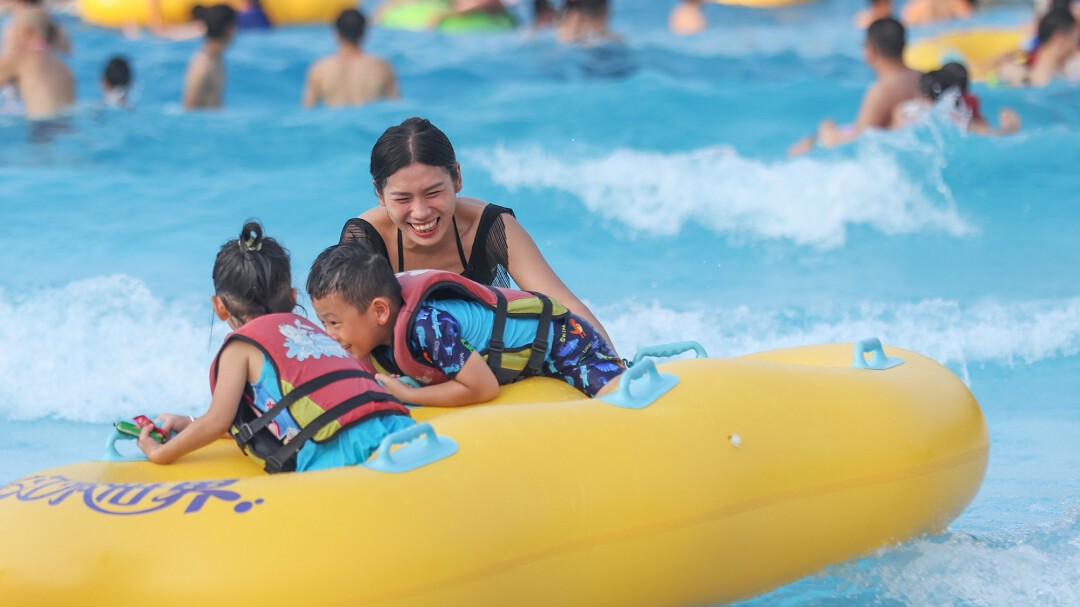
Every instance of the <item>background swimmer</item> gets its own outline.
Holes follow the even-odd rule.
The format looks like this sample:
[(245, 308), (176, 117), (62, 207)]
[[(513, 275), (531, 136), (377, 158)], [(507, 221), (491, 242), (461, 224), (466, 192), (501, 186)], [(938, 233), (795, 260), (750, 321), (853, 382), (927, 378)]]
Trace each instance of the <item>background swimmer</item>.
[(75, 102), (75, 83), (71, 72), (65, 64), (52, 54), (47, 35), (51, 24), (50, 16), (42, 10), (23, 10), (16, 13), (11, 29), (12, 51), (0, 57), (0, 84), (13, 82), (23, 103), (26, 117), (31, 120), (46, 120), (58, 117)]
[(206, 24), (206, 39), (203, 46), (192, 57), (186, 74), (183, 95), (183, 105), (185, 109), (215, 109), (223, 106), (223, 95), (225, 84), (224, 52), (232, 42), (235, 33), (236, 11), (230, 6), (223, 3), (208, 7), (198, 6), (193, 10), (193, 16)]
[(310, 108), (322, 103), (330, 107), (354, 106), (385, 98), (394, 99), (399, 97), (398, 81), (391, 65), (383, 59), (363, 52), (361, 48), (366, 29), (366, 19), (357, 9), (347, 9), (341, 12), (335, 23), (336, 32), (339, 48), (336, 54), (318, 60), (308, 71), (302, 97), (302, 105)]

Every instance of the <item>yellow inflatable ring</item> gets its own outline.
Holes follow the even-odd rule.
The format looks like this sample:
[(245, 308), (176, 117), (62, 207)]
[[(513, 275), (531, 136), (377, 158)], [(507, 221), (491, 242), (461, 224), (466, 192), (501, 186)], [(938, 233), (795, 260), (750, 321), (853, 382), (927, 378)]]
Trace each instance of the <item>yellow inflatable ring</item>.
[[(274, 25), (316, 23), (331, 23), (345, 8), (357, 8), (358, 0), (262, 0), (262, 8)], [(94, 25), (117, 28), (135, 25), (145, 26), (148, 20), (149, 0), (78, 0), (77, 6), (83, 20)], [(216, 0), (160, 0), (161, 19), (166, 23), (182, 23), (191, 21), (191, 11), (198, 4), (208, 5), (214, 4)]]
[(929, 38), (914, 41), (907, 46), (904, 56), (906, 64), (916, 70), (925, 72), (937, 69), (949, 61), (959, 61), (967, 67), (970, 79), (974, 81), (986, 80), (992, 70), (994, 61), (1011, 52), (1021, 50), (1024, 40), (1022, 32), (1015, 29), (977, 29), (949, 32)]
[[(281, 604), (401, 607), (507, 605), (524, 607), (710, 605), (750, 597), (837, 563), (948, 525), (974, 497), (987, 467), (988, 437), (980, 408), (966, 386), (949, 370), (914, 352), (863, 344), (826, 344), (728, 359), (701, 358), (634, 365), (611, 398), (588, 400), (553, 380), (535, 379), (508, 386), (504, 397), (526, 403), (449, 410), (428, 420), (439, 435), (456, 441), (457, 453), (408, 472), (382, 472), (363, 466), (270, 476), (261, 472), (228, 441), (220, 441), (167, 467), (140, 462), (89, 462), (38, 472), (0, 487), (0, 597), (18, 607), (63, 605), (100, 606), (151, 604), (160, 607)], [(875, 352), (868, 364), (862, 350)]]

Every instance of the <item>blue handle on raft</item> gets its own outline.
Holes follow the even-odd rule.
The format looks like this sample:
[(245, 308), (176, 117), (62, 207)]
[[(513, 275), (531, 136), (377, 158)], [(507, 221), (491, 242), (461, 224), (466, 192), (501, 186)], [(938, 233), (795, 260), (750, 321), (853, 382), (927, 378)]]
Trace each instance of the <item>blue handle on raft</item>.
[[(888, 357), (884, 352), (883, 347), (879, 339), (875, 337), (871, 337), (860, 341), (855, 344), (853, 358), (852, 367), (857, 368), (875, 370), (884, 370), (892, 368), (904, 363), (903, 359), (895, 357)], [(865, 354), (868, 352), (872, 353), (870, 360), (866, 361)]]
[[(449, 457), (458, 451), (458, 444), (451, 438), (437, 435), (429, 422), (422, 422), (389, 435), (384, 438), (375, 453), (368, 462), (362, 465), (368, 468), (382, 472), (397, 473), (406, 472)], [(391, 454), (391, 449), (395, 444), (410, 443), (400, 448)], [(412, 442), (423, 436), (427, 438), (422, 442)]]
[(146, 455), (139, 450), (136, 454), (128, 455), (123, 455), (117, 450), (115, 445), (118, 440), (128, 440), (135, 441), (135, 437), (122, 433), (114, 428), (106, 441), (106, 450), (101, 459), (108, 462), (139, 461), (147, 461)]
[[(598, 398), (607, 403), (624, 408), (635, 409), (645, 408), (669, 391), (679, 383), (679, 378), (673, 374), (660, 373), (652, 360), (644, 360), (629, 369), (620, 376), (618, 389), (613, 393)], [(637, 394), (631, 393), (631, 385), (638, 381)]]
[(693, 350), (698, 358), (708, 358), (707, 353), (702, 345), (695, 341), (682, 341), (665, 344), (658, 344), (644, 347), (638, 350), (632, 361), (632, 365), (635, 365), (647, 356), (656, 357), (672, 357)]

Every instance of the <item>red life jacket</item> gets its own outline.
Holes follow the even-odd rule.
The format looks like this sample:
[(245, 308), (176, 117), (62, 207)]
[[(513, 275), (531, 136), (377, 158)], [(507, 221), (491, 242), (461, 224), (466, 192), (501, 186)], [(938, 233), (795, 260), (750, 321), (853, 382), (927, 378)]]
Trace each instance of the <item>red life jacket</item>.
[[(436, 270), (417, 270), (397, 274), (404, 302), (395, 322), (393, 350), (394, 362), (400, 371), (424, 385), (446, 382), (450, 379), (440, 370), (409, 352), (408, 343), (421, 304), (428, 299), (463, 299), (485, 305), (495, 313), (492, 335), (487, 348), (480, 352), (500, 383), (505, 384), (538, 374), (550, 346), (549, 337), (552, 320), (565, 317), (570, 313), (565, 307), (543, 294), (485, 285), (468, 279), (456, 273)], [(516, 349), (506, 349), (503, 338), (507, 318), (531, 318), (539, 320), (536, 337), (532, 343)], [(388, 369), (387, 361), (381, 361), (373, 355), (374, 364)]]
[[(234, 339), (255, 345), (274, 367), (283, 398), (264, 413), (256, 407), (250, 385), (229, 430), (242, 450), (254, 459), (263, 461), (268, 472), (295, 470), (295, 455), (309, 439), (319, 443), (333, 439), (342, 429), (375, 415), (408, 414), (408, 409), (382, 388), (368, 371), (319, 328), (301, 316), (286, 313), (264, 315), (249, 322), (228, 335), (210, 370), (211, 391), (215, 389), (221, 352)], [(278, 415), (286, 410), (301, 428), (301, 432), (287, 442), (275, 435), (268, 427)]]

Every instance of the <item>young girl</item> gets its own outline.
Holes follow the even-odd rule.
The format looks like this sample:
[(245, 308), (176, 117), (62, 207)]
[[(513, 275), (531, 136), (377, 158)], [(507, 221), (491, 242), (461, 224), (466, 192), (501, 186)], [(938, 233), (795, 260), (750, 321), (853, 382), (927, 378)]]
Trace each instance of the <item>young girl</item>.
[(414, 424), (406, 407), (385, 391), (366, 370), (330, 337), (306, 319), (291, 312), (296, 304), (296, 290), (292, 288), (289, 253), (272, 238), (264, 237), (260, 223), (252, 221), (245, 223), (239, 238), (225, 243), (218, 253), (213, 272), (215, 294), (211, 300), (215, 314), (232, 328), (210, 370), (212, 399), (208, 411), (198, 418), (168, 414), (159, 417), (163, 433), (180, 432), (162, 445), (150, 437), (150, 427), (144, 428), (137, 444), (154, 464), (168, 464), (230, 432), (247, 455), (264, 463), (268, 472), (311, 470), (364, 463), (385, 436)]

